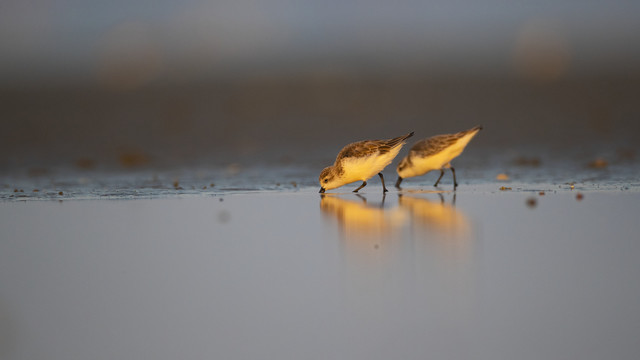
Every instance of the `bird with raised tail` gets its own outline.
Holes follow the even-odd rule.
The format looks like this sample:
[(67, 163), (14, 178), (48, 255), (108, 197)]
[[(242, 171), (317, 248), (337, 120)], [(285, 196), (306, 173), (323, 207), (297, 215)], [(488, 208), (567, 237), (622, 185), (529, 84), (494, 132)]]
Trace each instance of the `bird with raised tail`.
[(414, 144), (410, 150), (407, 156), (403, 158), (397, 167), (398, 178), (395, 186), (400, 190), (400, 185), (403, 179), (423, 175), (430, 171), (436, 170), (440, 170), (440, 174), (434, 186), (437, 186), (444, 174), (444, 169), (450, 168), (453, 173), (454, 191), (458, 185), (456, 179), (455, 170), (451, 165), (451, 161), (461, 154), (469, 142), (482, 128), (482, 126), (477, 126), (471, 129), (452, 134), (437, 135), (426, 139), (421, 140)]
[(352, 143), (344, 147), (339, 153), (333, 165), (323, 169), (319, 177), (319, 181), (321, 186), (320, 193), (357, 181), (364, 181), (357, 189), (352, 192), (357, 192), (367, 185), (367, 180), (378, 174), (382, 182), (383, 189), (383, 193), (388, 191), (385, 186), (384, 178), (381, 172), (397, 155), (404, 144), (406, 139), (414, 135), (412, 132), (403, 136), (385, 140), (366, 140)]

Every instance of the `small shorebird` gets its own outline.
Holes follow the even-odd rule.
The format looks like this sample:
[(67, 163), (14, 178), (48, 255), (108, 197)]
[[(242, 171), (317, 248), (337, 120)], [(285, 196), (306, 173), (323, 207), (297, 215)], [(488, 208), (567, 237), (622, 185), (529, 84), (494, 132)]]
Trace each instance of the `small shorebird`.
[(434, 186), (437, 186), (444, 174), (444, 169), (450, 168), (453, 174), (454, 186), (454, 190), (458, 185), (456, 179), (455, 170), (449, 163), (455, 158), (461, 154), (468, 143), (483, 126), (477, 126), (471, 129), (453, 134), (446, 134), (434, 136), (426, 139), (421, 140), (414, 144), (405, 158), (403, 158), (397, 167), (398, 178), (395, 186), (400, 190), (400, 184), (404, 178), (418, 176), (422, 175), (433, 170), (440, 170), (440, 175)]
[(352, 143), (344, 147), (339, 153), (333, 165), (323, 169), (319, 177), (319, 181), (321, 186), (320, 193), (357, 181), (364, 181), (357, 189), (352, 192), (357, 192), (368, 183), (365, 181), (378, 174), (381, 179), (383, 187), (383, 193), (388, 191), (385, 186), (383, 176), (381, 172), (397, 155), (407, 138), (411, 137), (414, 133), (412, 132), (406, 135), (386, 140), (366, 140)]

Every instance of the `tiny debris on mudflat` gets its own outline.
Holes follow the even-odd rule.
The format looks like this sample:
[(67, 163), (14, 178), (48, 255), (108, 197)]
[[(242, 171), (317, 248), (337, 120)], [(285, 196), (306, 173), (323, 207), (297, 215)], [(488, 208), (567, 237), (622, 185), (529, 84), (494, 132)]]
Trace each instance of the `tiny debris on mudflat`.
[(540, 158), (536, 157), (532, 157), (528, 158), (528, 157), (521, 156), (516, 158), (513, 161), (514, 164), (518, 166), (526, 166), (537, 167), (541, 165), (541, 161)]
[(603, 169), (607, 167), (608, 165), (608, 161), (603, 158), (596, 158), (596, 159), (592, 161), (587, 164), (588, 167), (594, 169)]
[(533, 208), (537, 206), (537, 199), (533, 197), (529, 197), (526, 201), (526, 204), (529, 208)]

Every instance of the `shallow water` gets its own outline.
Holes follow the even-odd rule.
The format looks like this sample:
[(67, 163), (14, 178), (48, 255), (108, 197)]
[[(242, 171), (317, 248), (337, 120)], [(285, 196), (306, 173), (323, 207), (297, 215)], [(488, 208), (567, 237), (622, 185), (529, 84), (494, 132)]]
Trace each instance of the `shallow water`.
[[(438, 190), (430, 186), (431, 179), (408, 181), (403, 192), (392, 191), (383, 197), (378, 183), (371, 182), (358, 196), (347, 188), (321, 197), (311, 176), (292, 168), (267, 173), (246, 168), (239, 179), (231, 168), (219, 173), (214, 187), (196, 188), (209, 177), (180, 173), (178, 186), (173, 187), (171, 174), (157, 174), (158, 193), (139, 194), (154, 188), (134, 185), (154, 175), (103, 177), (104, 189), (93, 181), (66, 184), (64, 195), (23, 192), (36, 200), (61, 198), (65, 201), (17, 201), (11, 188), (0, 206), (0, 356), (4, 359), (223, 358), (330, 359), (519, 358), (636, 359), (640, 351), (640, 288), (639, 191), (633, 176), (620, 180), (611, 174), (597, 180), (583, 171), (573, 189), (559, 174), (557, 181), (534, 181), (529, 169), (518, 180), (504, 183), (488, 180), (495, 172), (458, 171), (465, 184), (451, 193), (449, 180)], [(50, 179), (34, 178), (32, 186)]]
[[(319, 188), (318, 180), (319, 170), (331, 163), (332, 159), (314, 159), (304, 163), (292, 161), (286, 164), (261, 162), (257, 163), (197, 164), (184, 166), (116, 168), (106, 166), (88, 169), (66, 166), (35, 166), (12, 169), (0, 174), (0, 201), (131, 199), (206, 197), (251, 192), (296, 192)], [(559, 159), (551, 152), (536, 148), (529, 150), (494, 152), (484, 149), (476, 150), (456, 159), (458, 181), (461, 185), (457, 192), (470, 190), (495, 192), (503, 186), (515, 191), (534, 192), (538, 190), (554, 191), (567, 189), (572, 183), (577, 191), (640, 191), (640, 168), (635, 160), (635, 151), (626, 157), (609, 150), (600, 152), (603, 157), (586, 156), (578, 152), (565, 154)], [(437, 172), (432, 172), (424, 176), (407, 179), (401, 184), (408, 189), (434, 190), (433, 184), (437, 178)], [(376, 176), (361, 192), (376, 194), (380, 193), (380, 182)], [(390, 189), (398, 177), (391, 165), (383, 173)], [(452, 190), (451, 172), (447, 171), (438, 190)], [(336, 190), (347, 193), (359, 185), (355, 183)], [(498, 174), (507, 174), (508, 181), (496, 181)], [(600, 167), (591, 165), (600, 158), (605, 164)]]

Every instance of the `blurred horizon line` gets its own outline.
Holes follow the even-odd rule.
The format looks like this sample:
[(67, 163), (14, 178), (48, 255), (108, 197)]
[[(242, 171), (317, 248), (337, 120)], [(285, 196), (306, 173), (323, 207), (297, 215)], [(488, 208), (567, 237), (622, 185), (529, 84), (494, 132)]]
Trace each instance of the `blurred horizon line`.
[(285, 0), (219, 0), (215, 1), (187, 0), (179, 4), (163, 1), (151, 3), (143, 0), (109, 3), (91, 0), (75, 4), (9, 2), (0, 13), (0, 86), (79, 83), (81, 85), (124, 83), (131, 88), (155, 81), (196, 82), (202, 79), (267, 76), (307, 76), (319, 73), (354, 74), (358, 76), (401, 76), (405, 74), (452, 75), (539, 78), (550, 80), (566, 77), (599, 76), (623, 76), (640, 73), (640, 5), (622, 1), (598, 2), (570, 1), (543, 3), (517, 1), (506, 4), (497, 0), (452, 2), (440, 1), (421, 3), (407, 0), (390, 3), (382, 1), (345, 3), (335, 0), (334, 8), (303, 0), (297, 7)]

